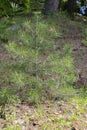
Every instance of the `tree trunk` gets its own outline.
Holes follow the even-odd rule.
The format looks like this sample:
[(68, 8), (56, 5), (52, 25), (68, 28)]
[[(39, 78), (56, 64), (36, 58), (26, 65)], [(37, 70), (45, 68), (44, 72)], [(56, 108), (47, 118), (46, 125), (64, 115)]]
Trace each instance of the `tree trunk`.
[(56, 13), (57, 13), (59, 5), (59, 1), (61, 0), (46, 0), (45, 3), (45, 14)]
[(76, 0), (68, 0), (67, 5), (67, 10), (70, 16), (73, 17), (74, 17), (74, 14), (76, 10)]
[(59, 0), (58, 10), (60, 11), (61, 10), (61, 6), (62, 0)]
[(81, 0), (81, 6), (84, 6), (85, 0)]

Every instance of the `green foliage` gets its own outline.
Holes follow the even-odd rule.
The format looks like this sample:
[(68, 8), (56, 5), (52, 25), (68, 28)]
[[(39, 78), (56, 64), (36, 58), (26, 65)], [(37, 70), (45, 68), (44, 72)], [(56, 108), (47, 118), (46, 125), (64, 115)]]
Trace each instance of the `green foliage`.
[(20, 102), (18, 96), (14, 94), (13, 90), (11, 88), (7, 87), (6, 88), (2, 88), (2, 90), (0, 90), (0, 116), (1, 118), (5, 118), (6, 114), (5, 116), (5, 105), (11, 103), (15, 103)]
[(28, 12), (29, 12), (30, 8), (30, 0), (25, 0), (25, 11)]
[(20, 1), (16, 0), (0, 0), (0, 14), (1, 16), (6, 15), (6, 16), (10, 15), (14, 15), (16, 13), (23, 12), (28, 13), (30, 10), (30, 0), (18, 0)]
[(21, 127), (18, 125), (10, 126), (8, 125), (5, 130), (21, 130)]
[(12, 8), (11, 7), (10, 0), (0, 0), (0, 15), (8, 15), (12, 13)]
[(31, 10), (37, 11), (41, 11), (39, 10), (44, 9), (44, 4), (45, 0), (31, 0), (30, 2), (30, 6)]
[(82, 42), (86, 47), (87, 45), (87, 40), (82, 40)]
[[(74, 90), (72, 86), (76, 79), (73, 62), (73, 58), (71, 54), (72, 52), (72, 47), (66, 43), (60, 49), (56, 50), (56, 47), (58, 46), (58, 42), (56, 46), (55, 39), (61, 37), (63, 37), (62, 36), (58, 29), (59, 29), (58, 24), (56, 25), (54, 19), (52, 23), (51, 19), (44, 19), (38, 16), (37, 16), (33, 18), (29, 20), (28, 20), (21, 24), (21, 29), (19, 28), (15, 33), (11, 30), (7, 31), (8, 35), (8, 40), (10, 36), (10, 39), (6, 45), (5, 43), (5, 48), (6, 56), (8, 56), (4, 61), (0, 62), (0, 68), (4, 68), (0, 70), (1, 74), (0, 77), (0, 80), (2, 88), (0, 92), (0, 104), (1, 102), (0, 117), (1, 117), (5, 119), (6, 117), (6, 130), (19, 130), (23, 129), (18, 125), (14, 123), (16, 119), (16, 118), (8, 116), (10, 121), (7, 120), (7, 116), (5, 112), (5, 105), (8, 107), (6, 104), (11, 103), (17, 103), (21, 100), (22, 101), (26, 101), (26, 100), (30, 103), (37, 103), (39, 107), (34, 110), (36, 110), (33, 116), (28, 116), (28, 121), (33, 122), (37, 122), (41, 124), (40, 128), (43, 130), (46, 129), (50, 130), (51, 129), (63, 129), (68, 127), (71, 128), (72, 126), (72, 122), (79, 120), (81, 114), (83, 114), (87, 105), (87, 101), (86, 96), (87, 96), (87, 92), (82, 90), (82, 94), (80, 98), (77, 98), (77, 94), (75, 99), (76, 90)], [(38, 104), (40, 101), (46, 101), (46, 99), (53, 99), (57, 100), (58, 99), (58, 103), (56, 100), (56, 102), (52, 101), (52, 104), (46, 104), (45, 103), (45, 107), (41, 105)], [(64, 102), (63, 106), (63, 102), (59, 101), (59, 100), (64, 99), (70, 98), (68, 97), (74, 97), (73, 101), (68, 102)], [(2, 30), (9, 26), (11, 22), (7, 21), (5, 21), (2, 27), (0, 27)], [(62, 108), (62, 114), (54, 110), (58, 110)], [(54, 107), (54, 108), (49, 109), (53, 103)], [(18, 24), (15, 21), (14, 19), (14, 24)], [(16, 111), (15, 110), (14, 115), (16, 115)], [(25, 116), (23, 113), (24, 119), (25, 121)], [(2, 38), (4, 38), (4, 35), (2, 35)], [(82, 97), (84, 93), (84, 97), (82, 99)], [(66, 110), (67, 108), (68, 106), (68, 110)], [(40, 123), (40, 119), (41, 117), (41, 121)], [(56, 107), (57, 102), (58, 104)], [(45, 108), (46, 106), (47, 105), (47, 108)], [(3, 86), (4, 83), (4, 88)]]
[(86, 47), (87, 45), (87, 29), (85, 29), (85, 34), (84, 32), (85, 37), (84, 41), (83, 39), (82, 42)]
[[(51, 21), (47, 22), (42, 18), (38, 16), (34, 16), (30, 21), (25, 21), (22, 25), (22, 29), (19, 30), (17, 40), (11, 41), (9, 41), (9, 44), (5, 46), (9, 54), (15, 62), (13, 63), (10, 62), (9, 66), (11, 74), (8, 76), (10, 84), (10, 87), (14, 88), (15, 91), (22, 101), (26, 99), (32, 102), (36, 103), (47, 98), (51, 99), (52, 98), (58, 97), (58, 96), (61, 91), (61, 95), (66, 93), (67, 90), (70, 94), (70, 88), (75, 80), (76, 80), (74, 69), (72, 56), (71, 55), (71, 50), (72, 52), (71, 46), (67, 45), (63, 46), (62, 51), (57, 52), (55, 51), (56, 45), (53, 39), (61, 36), (61, 33), (59, 33), (58, 29), (56, 29), (54, 24)], [(66, 89), (65, 93), (62, 93), (62, 92), (64, 88), (69, 88), (67, 89)], [(73, 90), (72, 88), (71, 91)]]
[(18, 97), (15, 95), (14, 94), (11, 88), (7, 87), (5, 88), (3, 88), (0, 92), (0, 105), (3, 105), (9, 103), (14, 103), (18, 100), (19, 101)]
[(18, 3), (12, 2), (10, 2), (12, 9), (12, 14), (15, 14), (23, 10), (23, 7), (20, 7)]

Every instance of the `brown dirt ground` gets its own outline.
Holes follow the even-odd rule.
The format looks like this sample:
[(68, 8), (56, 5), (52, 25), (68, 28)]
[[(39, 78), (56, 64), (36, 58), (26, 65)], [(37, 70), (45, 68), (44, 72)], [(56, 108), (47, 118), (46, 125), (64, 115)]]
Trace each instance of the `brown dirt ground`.
[[(72, 45), (73, 48), (72, 55), (74, 59), (74, 63), (77, 73), (81, 73), (82, 76), (86, 78), (87, 78), (87, 46), (83, 45), (82, 41), (84, 38), (83, 32), (81, 26), (80, 27), (78, 23), (77, 25), (77, 22), (72, 21), (71, 24), (68, 24), (68, 22), (64, 22), (63, 20), (63, 23), (60, 25), (64, 27), (60, 28), (62, 29), (63, 38), (59, 39), (56, 40), (56, 41), (58, 44), (58, 46), (62, 47), (63, 43), (66, 43)], [(84, 29), (87, 28), (87, 24), (86, 26), (85, 24)], [(64, 23), (64, 26), (63, 24)]]

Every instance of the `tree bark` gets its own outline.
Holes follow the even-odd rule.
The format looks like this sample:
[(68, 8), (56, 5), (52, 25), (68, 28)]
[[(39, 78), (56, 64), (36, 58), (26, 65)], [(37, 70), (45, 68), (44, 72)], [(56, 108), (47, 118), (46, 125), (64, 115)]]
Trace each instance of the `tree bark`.
[(61, 0), (46, 0), (45, 3), (45, 14), (56, 13), (58, 12), (59, 2)]
[(68, 0), (67, 5), (67, 10), (70, 16), (73, 17), (74, 17), (74, 14), (76, 10), (76, 0)]

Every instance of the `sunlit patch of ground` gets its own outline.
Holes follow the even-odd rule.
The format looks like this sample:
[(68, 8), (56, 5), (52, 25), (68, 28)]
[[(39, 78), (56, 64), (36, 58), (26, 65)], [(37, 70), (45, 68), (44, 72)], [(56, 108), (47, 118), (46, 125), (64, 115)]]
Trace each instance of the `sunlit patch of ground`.
[[(27, 130), (25, 129), (34, 130), (45, 130), (43, 129), (50, 130), (70, 130), (74, 127), (77, 130), (87, 129), (87, 113), (86, 115), (87, 109), (87, 105), (86, 101), (82, 107), (82, 103), (81, 99), (76, 101), (75, 102), (75, 98), (74, 100), (66, 101), (57, 101), (55, 102), (49, 101), (43, 104), (37, 104), (37, 105), (33, 107), (27, 104), (25, 105), (18, 105), (20, 104), (13, 106), (12, 104), (9, 108), (8, 104), (6, 107), (6, 120), (4, 120), (0, 119), (0, 125), (1, 129), (9, 128), (12, 130), (14, 130), (10, 128), (14, 127), (16, 128), (15, 130), (19, 127), (20, 129), (17, 130)], [(7, 130), (9, 129), (5, 129)]]

